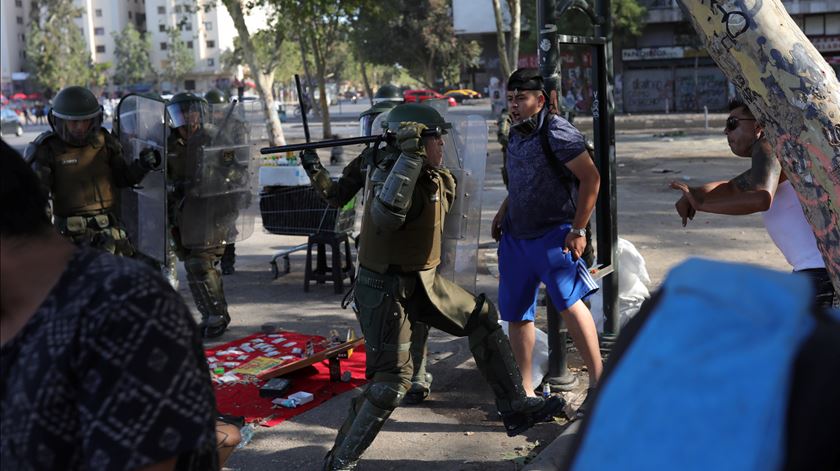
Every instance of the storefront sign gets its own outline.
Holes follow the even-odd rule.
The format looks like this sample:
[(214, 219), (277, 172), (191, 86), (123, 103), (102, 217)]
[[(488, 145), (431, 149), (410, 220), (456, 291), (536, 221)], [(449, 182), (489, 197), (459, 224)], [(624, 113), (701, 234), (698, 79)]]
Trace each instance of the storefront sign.
[(622, 58), (624, 61), (643, 60), (676, 59), (685, 58), (685, 48), (681, 47), (658, 47), (656, 48), (649, 48), (627, 49), (622, 49)]

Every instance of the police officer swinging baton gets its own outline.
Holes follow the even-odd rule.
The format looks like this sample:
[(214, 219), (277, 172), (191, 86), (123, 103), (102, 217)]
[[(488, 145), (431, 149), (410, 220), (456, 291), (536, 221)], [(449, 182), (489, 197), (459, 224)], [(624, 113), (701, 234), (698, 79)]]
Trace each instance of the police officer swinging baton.
[(308, 126), (308, 122), (305, 110), (301, 85), (299, 75), (295, 74), (295, 80), (301, 112), (306, 143), (261, 148), (259, 152), (263, 155), (278, 153), (299, 151), (308, 149), (327, 148), (350, 145), (374, 143), (382, 139), (382, 136), (363, 136), (351, 138), (327, 140), (316, 142), (310, 142), (310, 135)]

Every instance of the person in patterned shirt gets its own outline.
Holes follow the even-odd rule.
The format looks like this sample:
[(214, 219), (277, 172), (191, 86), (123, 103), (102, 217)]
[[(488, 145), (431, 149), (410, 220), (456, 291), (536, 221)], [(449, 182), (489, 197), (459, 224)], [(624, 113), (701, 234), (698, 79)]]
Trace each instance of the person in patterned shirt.
[(198, 329), (183, 301), (157, 273), (135, 260), (119, 257), (85, 246), (77, 247), (54, 230), (46, 214), (46, 196), (40, 191), (37, 177), (20, 156), (0, 140), (0, 337), (0, 467), (5, 470), (53, 469), (140, 470), (206, 470), (219, 469), (214, 396)]

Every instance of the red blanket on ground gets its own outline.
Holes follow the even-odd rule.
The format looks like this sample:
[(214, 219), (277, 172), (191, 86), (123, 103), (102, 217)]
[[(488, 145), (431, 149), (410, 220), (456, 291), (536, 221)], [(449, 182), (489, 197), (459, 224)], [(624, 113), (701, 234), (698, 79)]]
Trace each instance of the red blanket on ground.
[[(299, 348), (305, 351), (307, 342), (311, 341), (315, 353), (328, 347), (323, 337), (280, 331), (272, 334), (257, 333), (204, 351), (211, 368), (223, 368), (226, 375), (234, 374), (241, 381), (222, 383), (218, 380), (225, 375), (212, 373), (218, 411), (222, 414), (244, 416), (247, 422), (270, 427), (315, 407), (337, 395), (364, 384), (365, 354), (363, 346), (355, 349), (351, 357), (340, 361), (342, 373), (349, 370), (353, 378), (348, 382), (331, 382), (327, 360), (283, 376), (291, 381), (291, 387), (283, 393), (282, 398), (299, 391), (305, 391), (315, 395), (312, 402), (293, 408), (286, 408), (272, 403), (272, 398), (259, 397), (259, 389), (266, 382), (242, 371), (254, 370), (248, 367), (261, 362), (281, 362), (280, 358), (293, 356), (292, 349)], [(279, 353), (271, 356), (265, 354), (273, 350)]]

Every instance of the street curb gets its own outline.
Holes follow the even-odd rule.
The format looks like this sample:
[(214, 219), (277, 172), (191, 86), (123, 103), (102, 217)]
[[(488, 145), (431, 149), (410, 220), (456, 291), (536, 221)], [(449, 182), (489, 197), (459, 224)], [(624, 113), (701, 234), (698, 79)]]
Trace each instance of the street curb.
[(544, 449), (543, 449), (531, 463), (524, 467), (522, 471), (555, 471), (560, 469), (563, 464), (567, 462), (572, 451), (572, 447), (577, 437), (580, 426), (580, 421), (576, 420), (569, 425), (565, 430)]

